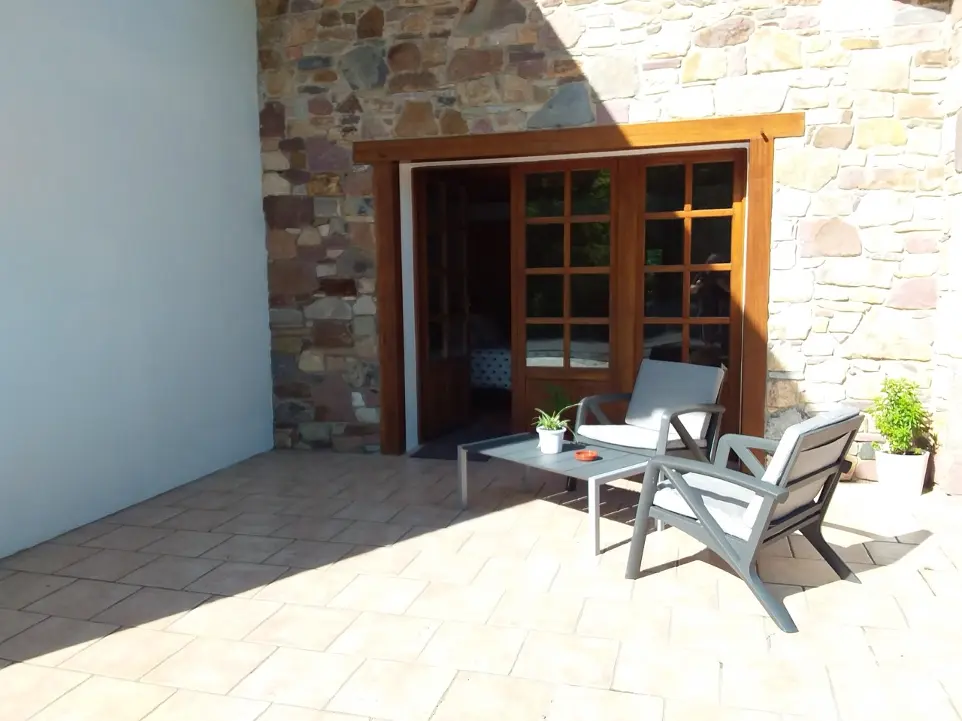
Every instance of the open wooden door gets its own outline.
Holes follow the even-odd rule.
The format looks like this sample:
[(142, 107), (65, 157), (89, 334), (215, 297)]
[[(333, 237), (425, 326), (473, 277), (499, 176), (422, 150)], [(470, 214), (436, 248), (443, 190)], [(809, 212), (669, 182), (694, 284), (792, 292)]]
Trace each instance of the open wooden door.
[(416, 292), (418, 297), (416, 327), (418, 347), (419, 433), (421, 442), (426, 442), (455, 430), (468, 423), (470, 416), (470, 356), (468, 326), (469, 310), (466, 266), (467, 220), (467, 190), (452, 176), (439, 171), (421, 170), (414, 173), (416, 206), (414, 243)]

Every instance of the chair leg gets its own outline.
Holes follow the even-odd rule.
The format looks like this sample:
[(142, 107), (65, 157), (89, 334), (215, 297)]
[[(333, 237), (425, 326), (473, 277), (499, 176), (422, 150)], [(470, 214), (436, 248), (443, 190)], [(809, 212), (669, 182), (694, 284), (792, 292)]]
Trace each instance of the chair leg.
[(800, 529), (804, 536), (820, 554), (841, 579), (860, 584), (861, 582), (857, 575), (853, 572), (824, 538), (820, 525), (814, 524)]
[(783, 601), (772, 594), (758, 575), (757, 566), (754, 562), (749, 568), (747, 573), (739, 572), (756, 598), (781, 630), (787, 633), (794, 633), (798, 631), (796, 624)]
[(636, 514), (625, 575), (626, 579), (636, 579), (640, 577), (643, 554), (647, 535), (651, 509), (656, 489), (659, 471), (653, 471), (649, 468), (645, 474)]
[(574, 492), (576, 489), (576, 479), (570, 477), (566, 477), (566, 483), (565, 488), (567, 492)]

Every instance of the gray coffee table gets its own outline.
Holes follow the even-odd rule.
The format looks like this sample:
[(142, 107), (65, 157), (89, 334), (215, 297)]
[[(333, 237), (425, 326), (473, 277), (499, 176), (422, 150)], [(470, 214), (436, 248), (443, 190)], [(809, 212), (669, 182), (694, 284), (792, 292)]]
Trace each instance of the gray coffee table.
[[(472, 452), (532, 468), (586, 481), (588, 485), (588, 501), (594, 554), (600, 554), (600, 517), (599, 494), (602, 485), (614, 480), (630, 478), (643, 474), (650, 458), (654, 455), (643, 452), (629, 452), (565, 441), (561, 454), (543, 454), (538, 447), (538, 436), (532, 432), (501, 437), (459, 446), (458, 465), (461, 504), (463, 509), (468, 506), (468, 453)], [(574, 452), (581, 449), (596, 450), (598, 458), (592, 461), (580, 461), (574, 458)]]

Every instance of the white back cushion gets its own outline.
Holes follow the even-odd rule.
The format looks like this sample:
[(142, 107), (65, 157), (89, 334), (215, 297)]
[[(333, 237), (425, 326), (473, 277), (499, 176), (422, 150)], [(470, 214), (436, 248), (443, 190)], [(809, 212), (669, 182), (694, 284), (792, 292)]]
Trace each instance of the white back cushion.
[[(701, 404), (713, 404), (717, 402), (725, 372), (723, 368), (648, 359), (641, 364), (625, 420), (627, 424), (658, 432), (664, 410), (682, 406)], [(709, 414), (699, 412), (682, 415), (679, 420), (694, 440), (700, 440), (706, 437), (710, 418)]]

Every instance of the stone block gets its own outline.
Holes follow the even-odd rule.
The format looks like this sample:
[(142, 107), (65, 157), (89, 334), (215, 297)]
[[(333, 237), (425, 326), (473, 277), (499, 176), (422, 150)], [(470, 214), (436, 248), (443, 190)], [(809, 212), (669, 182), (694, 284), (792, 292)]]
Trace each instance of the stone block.
[(639, 80), (637, 60), (633, 55), (606, 54), (585, 59), (582, 66), (586, 78), (590, 84), (595, 95), (598, 99), (603, 100), (634, 97), (639, 91)]
[(719, 48), (746, 43), (752, 35), (755, 29), (755, 22), (749, 17), (739, 15), (721, 20), (698, 31), (693, 38), (696, 46), (710, 48)]
[(298, 369), (303, 372), (308, 373), (320, 373), (325, 371), (325, 357), (323, 351), (317, 348), (308, 348), (301, 353), (298, 359)]
[(811, 333), (802, 345), (802, 352), (808, 357), (832, 356), (838, 347), (838, 343), (834, 337), (827, 333)]
[(780, 111), (784, 105), (788, 91), (788, 83), (786, 78), (779, 74), (764, 74), (753, 76), (728, 77), (719, 79), (714, 86), (716, 113), (720, 115), (739, 115), (761, 113), (771, 113)]
[[(809, 363), (806, 368), (805, 376), (805, 380), (812, 383), (831, 384), (840, 385), (845, 379), (850, 366), (850, 361), (843, 359), (830, 358), (819, 362)], [(820, 402), (815, 399), (810, 397), (806, 399), (811, 402)]]
[(580, 126), (590, 124), (594, 119), (593, 108), (586, 86), (582, 83), (569, 83), (559, 87), (555, 94), (536, 112), (528, 120), (527, 125), (528, 129), (542, 129)]
[(276, 229), (270, 229), (267, 234), (267, 244), (268, 258), (271, 260), (288, 260), (296, 258), (297, 254), (296, 239), (297, 236), (284, 230)]
[[(835, 191), (824, 189), (812, 197), (811, 212), (812, 216), (829, 216), (836, 217), (849, 215), (855, 211), (856, 197), (854, 193)], [(842, 168), (838, 176), (846, 169)]]
[(940, 263), (940, 257), (936, 252), (931, 254), (914, 254), (906, 255), (900, 263), (897, 275), (900, 277), (925, 277), (932, 276), (938, 271)]
[(748, 72), (752, 74), (800, 68), (802, 64), (801, 40), (797, 35), (768, 26), (764, 26), (757, 29), (749, 38), (747, 42), (747, 58)]
[(818, 127), (813, 136), (813, 145), (817, 148), (828, 148), (847, 149), (851, 143), (854, 132), (853, 126), (849, 125), (828, 125)]
[(839, 157), (837, 151), (808, 147), (782, 149), (776, 152), (775, 163), (775, 177), (776, 181), (789, 187), (810, 192), (817, 192), (837, 176), (839, 168)]
[(930, 318), (919, 318), (912, 312), (885, 307), (876, 307), (869, 311), (858, 328), (841, 346), (841, 355), (850, 358), (863, 358), (879, 360), (908, 360), (929, 361), (932, 357), (932, 346), (935, 335), (934, 321)]
[(835, 312), (829, 320), (828, 331), (832, 333), (852, 333), (857, 329), (862, 317), (862, 313), (848, 312)]
[(855, 142), (858, 147), (864, 149), (875, 149), (879, 146), (899, 146), (906, 145), (908, 141), (908, 135), (902, 122), (893, 118), (871, 118), (858, 121), (855, 126)]
[(933, 277), (919, 277), (896, 280), (885, 302), (891, 308), (911, 310), (924, 310), (936, 308), (938, 297), (937, 280)]
[(773, 380), (768, 383), (767, 407), (773, 409), (782, 409), (796, 406), (800, 401), (797, 381), (789, 380)]
[(350, 348), (354, 345), (349, 321), (337, 320), (324, 320), (315, 322), (313, 328), (313, 341), (315, 346), (322, 349)]
[(692, 50), (685, 56), (681, 66), (681, 82), (686, 83), (713, 80), (726, 76), (728, 71), (727, 54), (724, 50), (707, 48), (705, 49), (697, 48)]
[(710, 117), (714, 111), (714, 98), (711, 86), (677, 87), (662, 100), (662, 105), (669, 118), (695, 118)]
[(860, 51), (854, 54), (849, 67), (848, 84), (853, 90), (870, 90), (892, 92), (904, 92), (909, 90), (911, 57), (900, 49), (887, 49), (881, 49)]
[(858, 229), (843, 220), (836, 218), (825, 220), (801, 220), (798, 227), (798, 239), (801, 249), (801, 257), (835, 257), (858, 256), (862, 253), (862, 246)]
[(770, 302), (806, 303), (812, 299), (814, 292), (814, 275), (811, 271), (803, 270), (792, 270), (788, 271), (772, 271), (770, 281)]
[(816, 271), (816, 279), (820, 284), (854, 287), (861, 287), (890, 288), (897, 268), (897, 263), (886, 262), (859, 257), (828, 258)]
[(439, 128), (435, 118), (433, 104), (429, 101), (407, 101), (402, 108), (395, 123), (395, 134), (399, 137), (418, 137), (435, 136), (439, 134)]
[(478, 49), (468, 48), (461, 48), (454, 52), (447, 67), (446, 74), (448, 82), (462, 82), (466, 80), (483, 77), (499, 73), (504, 66), (505, 58), (503, 49), (499, 48)]
[(298, 296), (311, 294), (317, 289), (318, 283), (313, 264), (297, 260), (278, 260), (268, 263), (268, 287), (271, 294), (286, 296)]
[(861, 228), (890, 225), (907, 221), (912, 219), (914, 213), (913, 198), (912, 194), (889, 191), (873, 191), (866, 194), (861, 201), (853, 216), (856, 224)]
[(811, 310), (807, 305), (790, 305), (784, 310), (774, 314), (769, 318), (769, 333), (771, 338), (782, 340), (804, 340), (809, 334), (813, 322)]
[(311, 224), (313, 220), (313, 204), (311, 198), (299, 196), (270, 196), (263, 199), (263, 206), (268, 227), (276, 229), (295, 228)]

